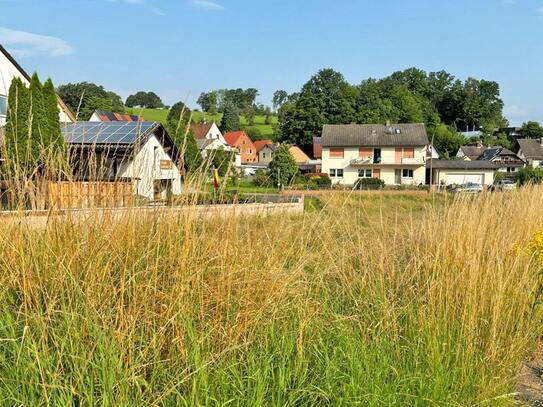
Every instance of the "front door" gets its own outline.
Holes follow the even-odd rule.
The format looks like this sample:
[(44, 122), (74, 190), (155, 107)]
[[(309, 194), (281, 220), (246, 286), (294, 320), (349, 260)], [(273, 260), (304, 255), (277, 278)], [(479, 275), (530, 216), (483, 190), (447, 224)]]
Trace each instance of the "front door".
[(400, 169), (396, 169), (395, 172), (395, 184), (397, 185), (401, 185), (402, 170)]

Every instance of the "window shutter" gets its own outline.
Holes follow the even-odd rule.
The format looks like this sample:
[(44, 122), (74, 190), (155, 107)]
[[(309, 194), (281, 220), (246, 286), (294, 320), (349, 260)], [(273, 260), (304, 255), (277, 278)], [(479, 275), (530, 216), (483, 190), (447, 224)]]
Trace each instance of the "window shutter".
[(330, 151), (330, 157), (333, 158), (344, 158), (344, 149), (340, 148), (331, 148)]
[(412, 148), (404, 148), (404, 153), (403, 157), (406, 158), (414, 158), (414, 148), (410, 147)]
[(362, 147), (360, 148), (359, 149), (359, 157), (362, 158), (371, 158), (373, 155), (373, 150), (372, 148), (368, 148)]

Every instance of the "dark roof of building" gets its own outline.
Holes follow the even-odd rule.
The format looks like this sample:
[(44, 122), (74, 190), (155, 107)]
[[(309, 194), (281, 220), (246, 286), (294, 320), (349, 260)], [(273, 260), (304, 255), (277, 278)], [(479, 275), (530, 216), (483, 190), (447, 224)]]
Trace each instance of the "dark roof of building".
[(374, 147), (399, 147), (422, 146), (430, 144), (428, 138), (424, 124), (395, 124), (388, 126), (377, 124), (362, 125), (356, 124), (348, 125), (324, 125), (322, 133), (322, 147), (357, 147), (361, 146)]
[(197, 137), (196, 142), (197, 146), (199, 150), (202, 150), (206, 148), (206, 147), (214, 142), (214, 139), (198, 138)]
[(429, 162), (427, 162), (427, 166), (436, 169), (456, 169), (460, 170), (491, 169), (497, 169), (500, 167), (496, 163), (489, 161), (478, 160), (474, 161), (460, 160), (432, 160)]
[(195, 139), (204, 139), (205, 137), (209, 132), (213, 124), (213, 122), (211, 123), (193, 123), (190, 125), (190, 129)]
[[(11, 55), (0, 43), (0, 52), (5, 55), (5, 56), (17, 69), (23, 76), (26, 80), (30, 82), (31, 78), (28, 74), (22, 67)], [(57, 99), (59, 104), (66, 115), (73, 121), (77, 120), (74, 115), (61, 98), (57, 94)]]
[(463, 152), (464, 156), (468, 157), (469, 159), (474, 160), (479, 159), (477, 158), (486, 151), (488, 147), (487, 146), (479, 145), (465, 145), (460, 147), (460, 150)]
[(100, 121), (104, 122), (113, 121), (119, 121), (132, 122), (143, 121), (143, 117), (136, 115), (132, 115), (113, 112), (100, 110), (95, 110), (95, 114), (99, 117)]
[(532, 159), (543, 160), (543, 145), (539, 139), (518, 139), (517, 141), (519, 146), (522, 153), (527, 159)]

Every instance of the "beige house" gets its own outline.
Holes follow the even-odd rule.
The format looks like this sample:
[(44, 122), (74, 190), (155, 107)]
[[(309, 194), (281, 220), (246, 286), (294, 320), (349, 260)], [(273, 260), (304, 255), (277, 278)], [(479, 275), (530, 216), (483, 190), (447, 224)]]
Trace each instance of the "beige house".
[(257, 160), (259, 164), (268, 164), (273, 160), (273, 155), (277, 149), (277, 145), (271, 140), (261, 140), (253, 142), (257, 153)]
[(543, 166), (543, 139), (518, 139), (517, 142), (518, 150), (517, 155), (525, 162), (527, 166), (535, 168)]
[(415, 185), (424, 184), (426, 179), (426, 159), (430, 153), (429, 142), (424, 124), (403, 124), (385, 125), (373, 124), (371, 125), (324, 125), (322, 136), (322, 173), (328, 173), (334, 184), (354, 185), (360, 178), (379, 178), (389, 185)]

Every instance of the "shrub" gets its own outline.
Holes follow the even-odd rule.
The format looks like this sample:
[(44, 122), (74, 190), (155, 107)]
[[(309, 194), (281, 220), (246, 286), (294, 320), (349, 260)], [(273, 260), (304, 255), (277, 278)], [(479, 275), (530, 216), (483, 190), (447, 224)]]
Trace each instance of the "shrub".
[(254, 179), (252, 181), (254, 186), (259, 187), (271, 187), (272, 185), (272, 180), (267, 171), (259, 169), (260, 170), (256, 170)]
[(543, 169), (539, 168), (522, 168), (518, 173), (517, 179), (520, 185), (533, 184), (539, 184), (543, 182)]
[(383, 180), (376, 178), (361, 178), (356, 182), (355, 187), (357, 189), (368, 190), (372, 190), (381, 189), (384, 187), (385, 183)]

